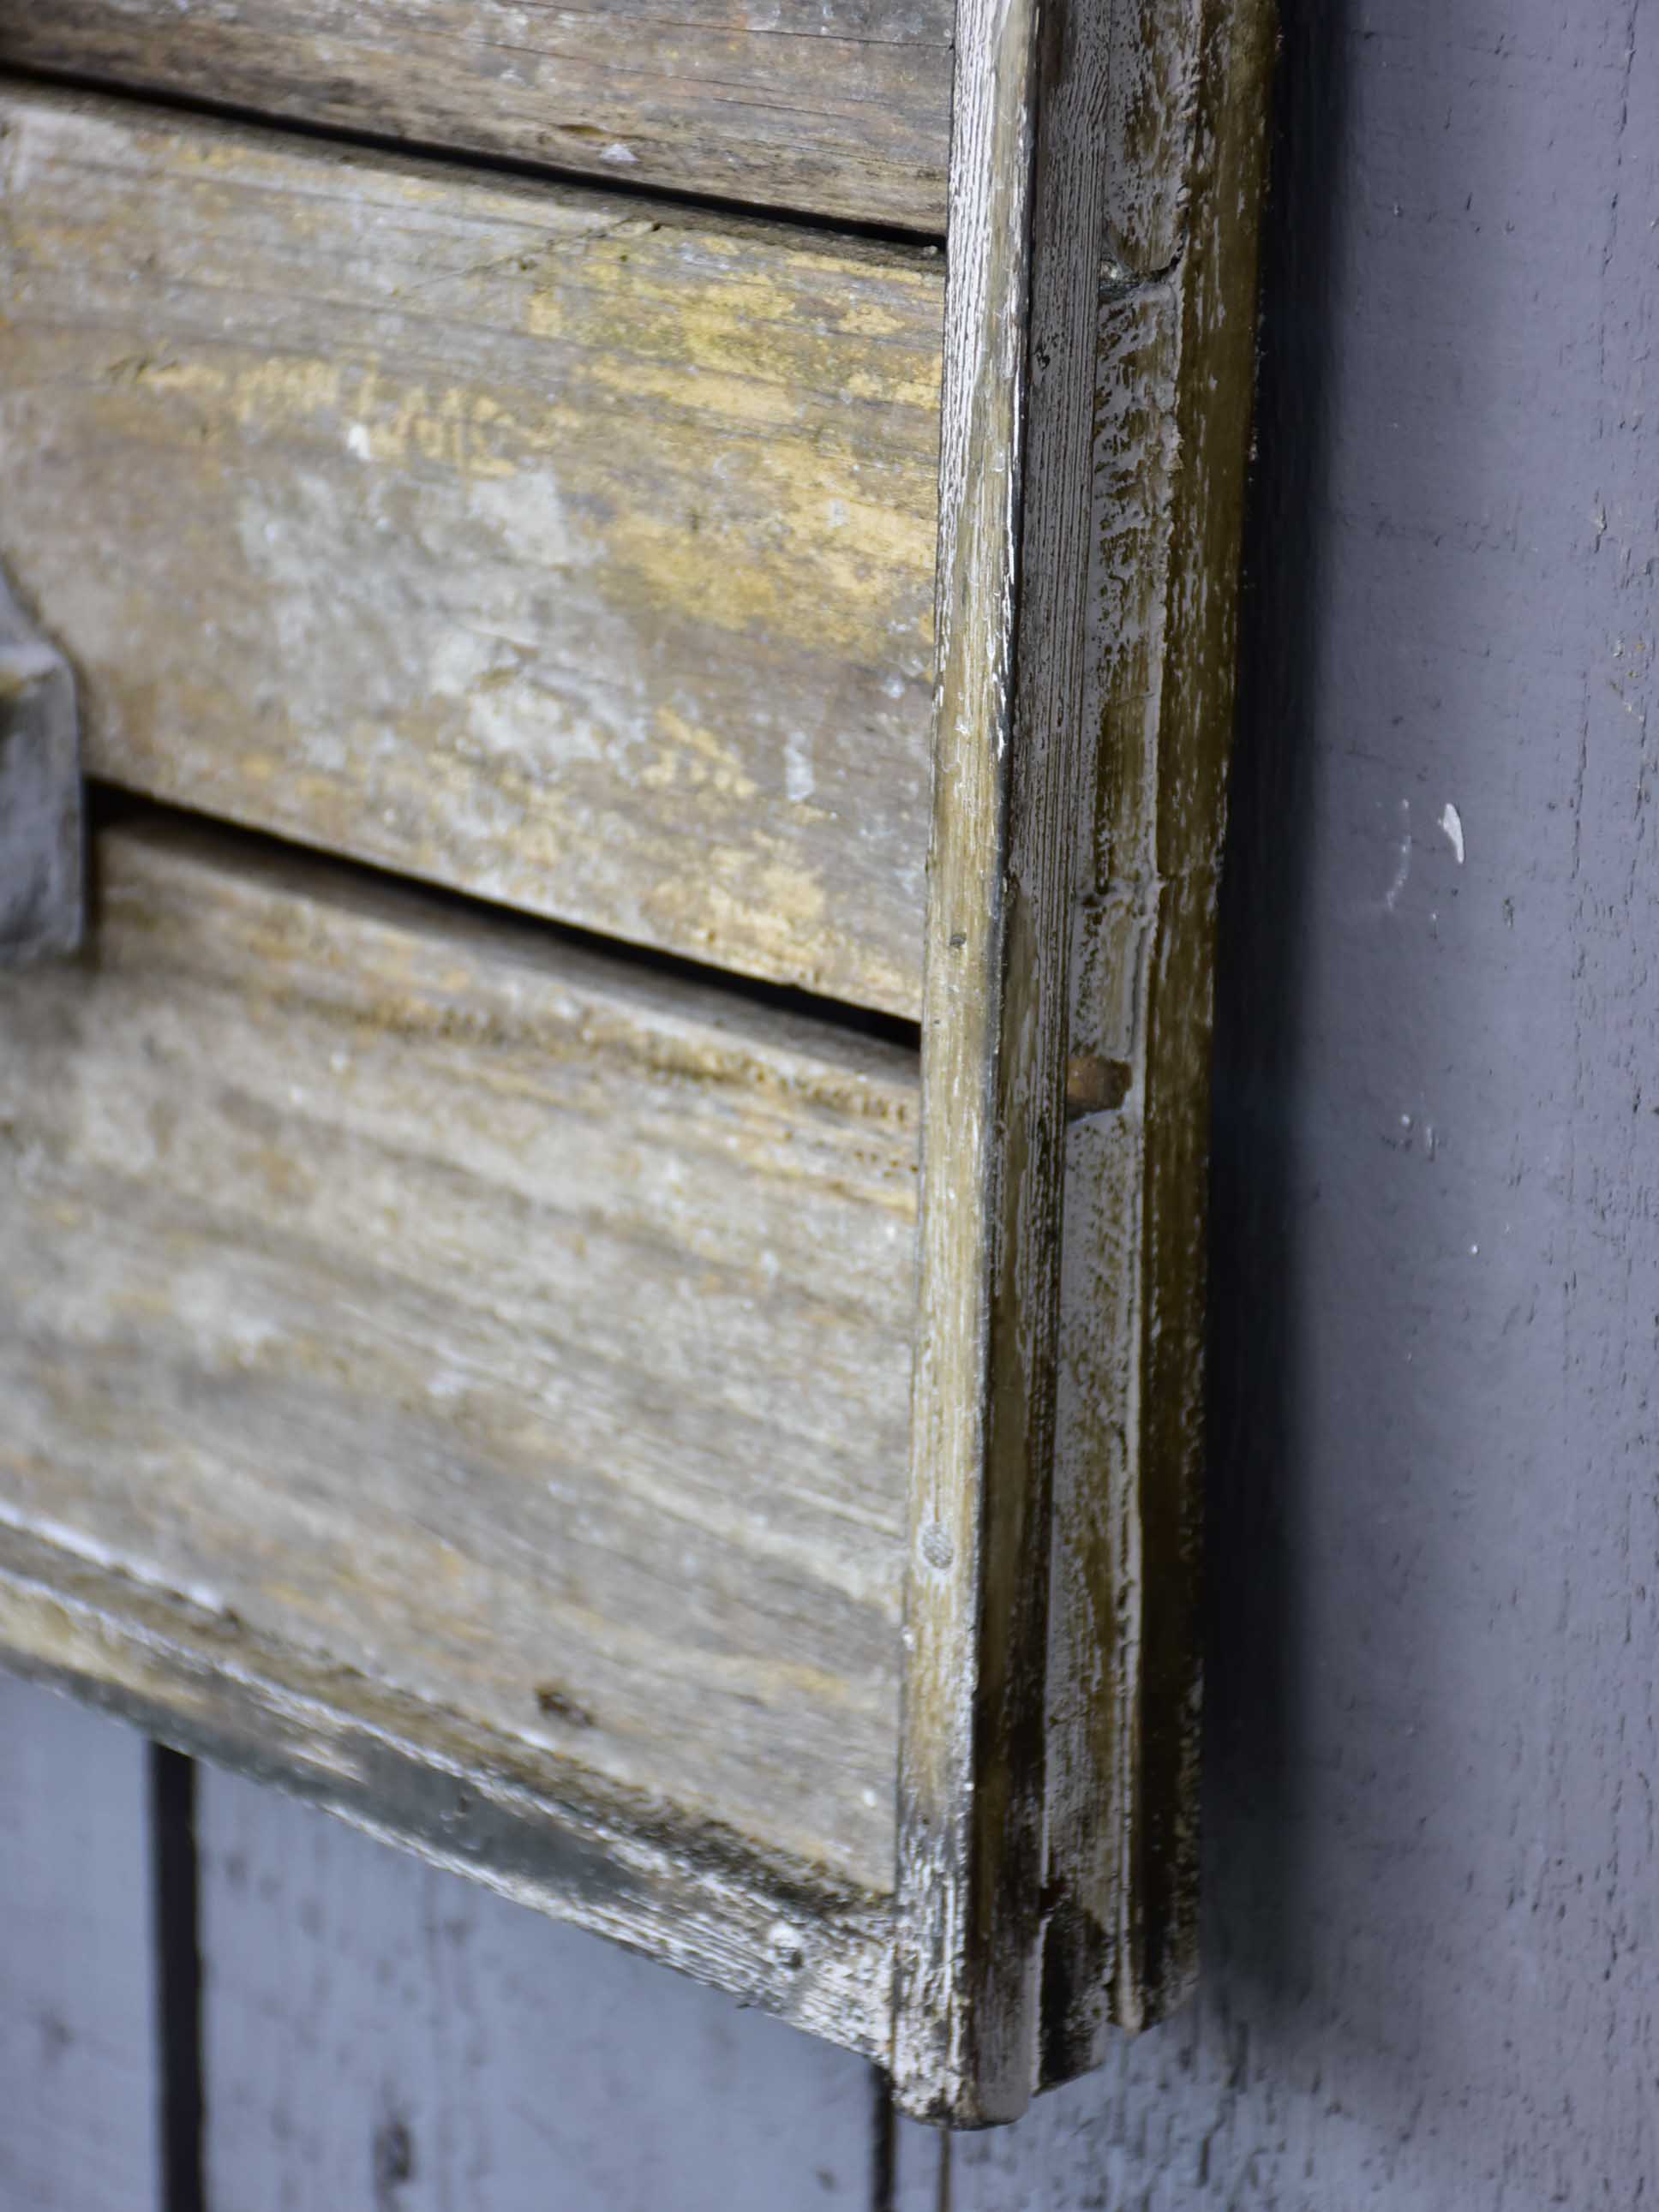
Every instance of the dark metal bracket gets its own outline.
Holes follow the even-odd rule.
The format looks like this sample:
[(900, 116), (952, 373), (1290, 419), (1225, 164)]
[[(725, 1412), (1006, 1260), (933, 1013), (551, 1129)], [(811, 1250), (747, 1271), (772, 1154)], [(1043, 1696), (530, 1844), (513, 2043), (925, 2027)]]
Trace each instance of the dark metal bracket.
[(30, 622), (0, 577), (0, 968), (76, 951), (84, 936), (86, 885), (84, 800), (75, 686), (70, 664)]

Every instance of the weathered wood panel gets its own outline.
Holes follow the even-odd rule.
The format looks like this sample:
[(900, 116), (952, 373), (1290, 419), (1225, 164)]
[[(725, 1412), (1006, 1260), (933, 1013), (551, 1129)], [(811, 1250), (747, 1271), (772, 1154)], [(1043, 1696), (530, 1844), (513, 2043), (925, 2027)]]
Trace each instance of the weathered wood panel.
[(146, 1744), (139, 1735), (33, 1686), (0, 1675), (0, 2205), (7, 2212), (143, 2212), (160, 2204), (159, 2065)]
[(873, 2069), (680, 1977), (379, 1846), (318, 1812), (206, 1768), (198, 1784), (204, 1954), (207, 2189), (216, 2212), (283, 2212), (287, 2206), (377, 2204), (416, 2212), (477, 2204), (495, 2212), (602, 2212), (632, 2205), (674, 2212), (772, 2212), (801, 2204), (872, 2212), (878, 2105)]
[(82, 965), (17, 978), (0, 1002), (0, 1121), (6, 1148), (0, 1278), (0, 1490), (4, 1519), (328, 1667), (362, 1679), (488, 1729), (553, 1772), (569, 1762), (693, 1830), (702, 1820), (879, 1893), (890, 1881), (904, 1455), (915, 1215), (915, 1069), (909, 1054), (562, 949), (536, 925), (481, 921), (349, 877), (154, 824), (104, 833), (96, 944)]
[(90, 770), (158, 796), (636, 940), (909, 1015), (919, 1005), (941, 302), (937, 258), (356, 155), (16, 91), (0, 98), (5, 320), (0, 326), (1, 562), (78, 671)]
[(399, 0), (396, 6), (345, 0), (54, 0), (44, 6), (23, 0), (0, 11), (0, 60), (243, 106), (253, 110), (674, 189), (943, 234), (953, 11), (948, 0), (794, 0), (734, 9), (721, 0), (611, 0), (599, 10), (500, 0)]

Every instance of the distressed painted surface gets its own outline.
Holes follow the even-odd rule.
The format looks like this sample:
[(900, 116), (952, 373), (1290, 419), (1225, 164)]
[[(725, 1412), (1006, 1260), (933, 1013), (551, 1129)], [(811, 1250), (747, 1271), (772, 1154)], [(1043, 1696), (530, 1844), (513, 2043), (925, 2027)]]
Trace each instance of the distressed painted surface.
[(943, 277), (937, 257), (366, 156), (16, 90), (0, 96), (0, 258), (8, 297), (0, 337), (1, 559), (77, 668), (91, 771), (158, 796), (626, 938), (908, 1015), (919, 1005)]
[(147, 1748), (140, 1736), (34, 1687), (0, 1675), (0, 2208), (21, 2212), (159, 2212), (161, 2174)]
[(1540, 2212), (1645, 2205), (1659, 2170), (1659, 1844), (1649, 1808), (1658, 1762), (1659, 1527), (1652, 1391), (1659, 1277), (1654, 779), (1659, 20), (1653, 5), (1297, 0), (1287, 7), (1282, 129), (1272, 222), (1245, 714), (1222, 912), (1203, 1966), (1196, 2002), (998, 2137), (955, 2146), (956, 2212)]
[(492, 0), (24, 0), (0, 7), (0, 60), (422, 143), (525, 160), (630, 182), (942, 234), (944, 230), (953, 12), (948, 0), (792, 0), (733, 7), (726, 0), (608, 0), (602, 10)]
[(207, 2188), (215, 2212), (286, 2212), (286, 2207), (359, 2204), (413, 2212), (476, 2205), (497, 2212), (604, 2212), (630, 2205), (682, 2212), (775, 2212), (799, 2206), (870, 2212), (876, 2155), (877, 2081), (870, 2066), (580, 1932), (534, 1918), (470, 1884), (386, 1851), (316, 1812), (208, 1769), (200, 1779)]
[(99, 932), (86, 963), (15, 978), (0, 1005), (5, 1146), (0, 1463), (3, 1517), (310, 1656), (629, 1788), (689, 1823), (702, 1816), (880, 1893), (890, 1880), (902, 1497), (915, 1212), (915, 1072), (909, 1054), (567, 951), (529, 925), (488, 922), (204, 836), (134, 828), (101, 838)]

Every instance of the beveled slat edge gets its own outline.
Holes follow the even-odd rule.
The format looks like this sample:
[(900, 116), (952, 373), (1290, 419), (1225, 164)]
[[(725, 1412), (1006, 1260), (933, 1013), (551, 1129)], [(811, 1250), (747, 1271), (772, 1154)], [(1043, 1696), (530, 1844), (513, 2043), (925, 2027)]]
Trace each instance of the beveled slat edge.
[(0, 96), (19, 106), (105, 119), (134, 128), (241, 145), (251, 153), (287, 151), (327, 164), (438, 185), (461, 184), (532, 210), (538, 204), (577, 204), (618, 220), (646, 215), (654, 228), (744, 240), (780, 240), (805, 255), (901, 268), (944, 264), (942, 233), (867, 222), (821, 219), (806, 209), (644, 186), (627, 173), (580, 172), (526, 162), (492, 160), (485, 151), (376, 132), (297, 124), (298, 118), (267, 110), (228, 106), (126, 81), (106, 81), (11, 63), (0, 52)]
[(89, 847), (94, 860), (106, 838), (196, 868), (222, 871), (282, 895), (321, 902), (359, 920), (560, 975), (586, 992), (612, 994), (639, 1021), (674, 1021), (719, 1032), (779, 1065), (804, 1061), (876, 1083), (916, 1085), (914, 1028), (902, 1015), (827, 997), (791, 984), (712, 965), (676, 951), (618, 938), (263, 829), (183, 807), (98, 778), (88, 778)]
[(677, 1823), (672, 1808), (631, 1798), (553, 1755), (523, 1752), (476, 1725), (255, 1637), (234, 1615), (210, 1613), (179, 1594), (150, 1587), (19, 1528), (0, 1529), (0, 1663), (119, 1716), (165, 1743), (304, 1797), (368, 1832), (485, 1883), (504, 1896), (625, 1944), (868, 2058), (884, 2055), (889, 2032), (891, 1925), (890, 1901), (825, 1879), (815, 1869), (759, 1851), (724, 1831)]
[[(951, 44), (948, 38), (866, 41), (819, 27), (811, 46), (888, 79), (876, 97), (858, 85), (817, 110), (817, 137), (787, 146), (786, 128), (756, 131), (756, 119), (800, 112), (799, 100), (763, 100), (718, 74), (744, 46), (763, 64), (806, 43), (802, 32), (782, 28), (702, 31), (705, 57), (714, 55), (715, 76), (681, 71), (663, 106), (680, 112), (653, 114), (623, 94), (596, 104), (608, 113), (605, 127), (556, 110), (561, 103), (544, 88), (517, 84), (518, 108), (501, 99), (472, 111), (464, 96), (446, 97), (437, 72), (426, 72), (416, 94), (388, 102), (382, 88), (337, 69), (327, 78), (285, 87), (275, 76), (284, 34), (269, 26), (216, 25), (216, 68), (165, 41), (168, 30), (200, 33), (199, 24), (178, 25), (169, 3), (159, 24), (64, 24), (61, 9), (27, 11), (17, 22), (0, 22), (0, 68), (16, 76), (193, 106), (275, 125), (405, 144), (449, 159), (517, 165), (551, 179), (604, 186), (621, 180), (652, 193), (694, 198), (833, 225), (853, 225), (935, 240), (945, 233)], [(305, 35), (285, 34), (297, 49)]]

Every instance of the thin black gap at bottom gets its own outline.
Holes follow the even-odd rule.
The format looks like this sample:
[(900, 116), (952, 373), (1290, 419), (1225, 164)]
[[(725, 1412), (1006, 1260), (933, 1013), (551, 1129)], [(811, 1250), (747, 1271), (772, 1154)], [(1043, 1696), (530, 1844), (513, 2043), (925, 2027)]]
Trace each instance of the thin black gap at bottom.
[(738, 198), (544, 162), (477, 147), (466, 142), (408, 138), (365, 127), (221, 100), (203, 94), (0, 58), (0, 80), (71, 94), (82, 94), (237, 126), (250, 127), (328, 145), (342, 152), (395, 157), (497, 176), (506, 181), (572, 189), (697, 214), (727, 217), (928, 253), (943, 253), (945, 238), (936, 231)]
[(890, 2078), (883, 2068), (874, 2065), (871, 2069), (872, 2089), (872, 2175), (871, 2196), (872, 2212), (895, 2212), (896, 2179), (897, 2120)]
[(194, 1763), (185, 1756), (157, 1743), (150, 1747), (150, 1812), (158, 2034), (161, 2075), (161, 2203), (164, 2212), (205, 2212), (201, 1963)]
[(631, 970), (702, 990), (715, 989), (783, 1017), (804, 1018), (915, 1054), (921, 1050), (921, 1024), (904, 1017), (822, 995), (799, 987), (775, 983), (685, 956), (627, 940), (414, 876), (356, 856), (227, 821), (222, 817), (137, 794), (120, 787), (92, 781), (88, 785), (88, 812), (94, 828), (149, 820), (209, 830), (228, 848), (276, 859), (300, 859), (339, 878), (381, 885), (425, 902), (434, 915), (448, 912), (518, 928)]
[(936, 2195), (934, 2212), (951, 2212), (951, 2161), (953, 2138), (951, 2131), (948, 2128), (941, 2130), (937, 2172)]

